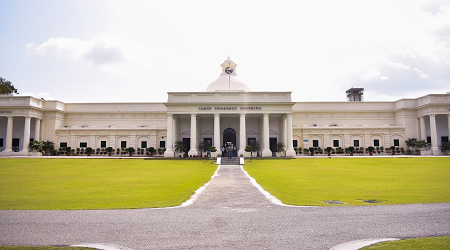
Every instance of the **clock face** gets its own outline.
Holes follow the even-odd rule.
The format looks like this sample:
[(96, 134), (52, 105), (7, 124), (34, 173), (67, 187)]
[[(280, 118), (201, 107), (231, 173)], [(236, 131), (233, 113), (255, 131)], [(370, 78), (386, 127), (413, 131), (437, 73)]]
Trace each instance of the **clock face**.
[(230, 67), (227, 67), (225, 70), (225, 71), (227, 74), (231, 74), (233, 71), (234, 70)]

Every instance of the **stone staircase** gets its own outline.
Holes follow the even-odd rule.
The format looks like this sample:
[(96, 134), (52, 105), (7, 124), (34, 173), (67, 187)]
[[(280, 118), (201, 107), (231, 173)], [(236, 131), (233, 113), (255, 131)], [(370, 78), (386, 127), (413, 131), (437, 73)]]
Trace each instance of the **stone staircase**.
[(240, 158), (238, 157), (234, 157), (230, 159), (227, 158), (229, 157), (222, 157), (221, 160), (221, 165), (240, 165)]

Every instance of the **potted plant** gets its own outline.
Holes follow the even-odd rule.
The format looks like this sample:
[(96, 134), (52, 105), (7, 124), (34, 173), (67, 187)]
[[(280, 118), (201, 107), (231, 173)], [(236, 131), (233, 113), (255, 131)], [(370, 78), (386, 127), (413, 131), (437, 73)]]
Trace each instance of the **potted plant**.
[(71, 151), (71, 147), (66, 147), (65, 149), (67, 157), (68, 156), (70, 156)]
[(29, 148), (33, 151), (28, 153), (30, 154), (28, 155), (38, 156), (42, 156), (42, 154), (41, 152), (43, 148), (43, 142), (35, 141), (30, 141), (29, 146)]
[(128, 154), (129, 152), (129, 156), (132, 156), (135, 151), (134, 147), (131, 147), (127, 148), (127, 150)]
[(384, 151), (384, 147), (382, 146), (380, 146), (380, 150), (382, 154)]
[(87, 147), (86, 150), (87, 156), (91, 156), (90, 155), (93, 149), (91, 147)]
[(369, 152), (370, 157), (371, 156), (373, 155), (373, 151), (376, 149), (372, 146), (370, 146), (367, 148)]
[(278, 142), (276, 146), (276, 157), (281, 157), (282, 152), (286, 151), (284, 150), (285, 146), (283, 142)]
[(203, 157), (204, 153), (206, 155), (209, 150), (211, 146), (209, 142), (210, 141), (201, 141), (198, 146), (198, 149), (201, 156)]
[(212, 158), (216, 158), (217, 157), (216, 153), (217, 151), (216, 147), (212, 146), (210, 147), (211, 157)]
[(294, 150), (297, 155), (299, 152), (298, 147), (294, 147)]
[[(178, 153), (179, 158), (181, 158), (186, 150), (186, 147), (183, 141), (181, 140), (175, 142), (174, 150)], [(201, 143), (202, 145), (201, 147), (203, 148), (203, 143)]]
[(391, 152), (393, 156), (394, 154), (395, 156), (395, 146), (391, 146), (389, 149), (393, 152)]
[(141, 148), (137, 148), (137, 151), (136, 151), (139, 156), (141, 153)]
[(46, 140), (48, 141), (43, 142), (42, 150), (44, 151), (46, 156), (48, 155), (52, 155), (52, 152), (56, 151), (54, 149), (54, 143), (50, 141)]
[(249, 146), (246, 146), (245, 150), (244, 148), (245, 152), (245, 156), (246, 158), (250, 158), (252, 150), (252, 148), (249, 144)]
[(148, 151), (150, 155), (150, 156), (154, 156), (153, 155), (155, 151), (154, 147), (150, 147), (149, 146)]
[(107, 147), (106, 150), (108, 152), (108, 156), (111, 156), (111, 154), (113, 150), (113, 148), (111, 147)]
[(332, 147), (327, 147), (326, 149), (328, 156), (331, 156)]
[(257, 155), (260, 150), (260, 142), (256, 140), (252, 140), (250, 145), (252, 149), (252, 152), (257, 152)]
[(348, 151), (350, 152), (350, 156), (354, 156), (353, 155), (355, 148), (353, 146), (349, 146), (351, 147), (348, 147)]
[(311, 156), (314, 156), (314, 147), (310, 147), (309, 150)]

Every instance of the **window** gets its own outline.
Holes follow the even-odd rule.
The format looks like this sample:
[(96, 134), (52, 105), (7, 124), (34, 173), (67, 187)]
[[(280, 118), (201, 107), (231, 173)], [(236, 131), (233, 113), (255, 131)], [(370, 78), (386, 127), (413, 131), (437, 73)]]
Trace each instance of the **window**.
[(313, 140), (313, 147), (319, 147), (319, 141), (317, 140)]
[(445, 143), (443, 142), (448, 142), (448, 136), (442, 136), (441, 139), (441, 144)]
[(379, 144), (379, 140), (378, 139), (374, 139), (374, 145), (375, 147), (380, 146)]
[(253, 141), (256, 141), (256, 138), (247, 138), (247, 145), (250, 146), (252, 145)]
[(3, 147), (3, 138), (0, 138), (0, 147)]
[(353, 145), (355, 147), (359, 147), (359, 140), (354, 140)]
[(399, 139), (394, 139), (394, 145), (392, 145), (398, 147), (399, 145)]
[(87, 142), (80, 142), (80, 148), (86, 148), (87, 146)]
[(60, 142), (60, 147), (67, 147), (67, 142)]
[(127, 141), (121, 141), (121, 148), (126, 148), (127, 146)]
[(147, 148), (147, 141), (141, 141), (141, 148)]
[(160, 148), (165, 148), (165, 141), (160, 141)]
[(293, 140), (293, 147), (298, 147), (298, 141), (297, 140)]
[(428, 144), (431, 144), (431, 137), (427, 137), (427, 140), (426, 140)]
[(106, 148), (106, 141), (101, 141), (101, 148)]
[(339, 140), (333, 140), (333, 147), (339, 147)]

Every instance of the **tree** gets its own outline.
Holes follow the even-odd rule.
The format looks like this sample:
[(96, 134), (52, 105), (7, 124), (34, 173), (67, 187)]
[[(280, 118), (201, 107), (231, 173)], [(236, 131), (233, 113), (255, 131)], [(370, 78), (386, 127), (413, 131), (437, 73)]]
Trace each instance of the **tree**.
[(16, 93), (14, 94), (19, 94), (18, 91), (11, 82), (1, 77), (0, 78), (0, 94), (11, 94)]
[(174, 150), (179, 153), (181, 153), (185, 151), (187, 149), (183, 141), (181, 140), (177, 141), (176, 140)]

